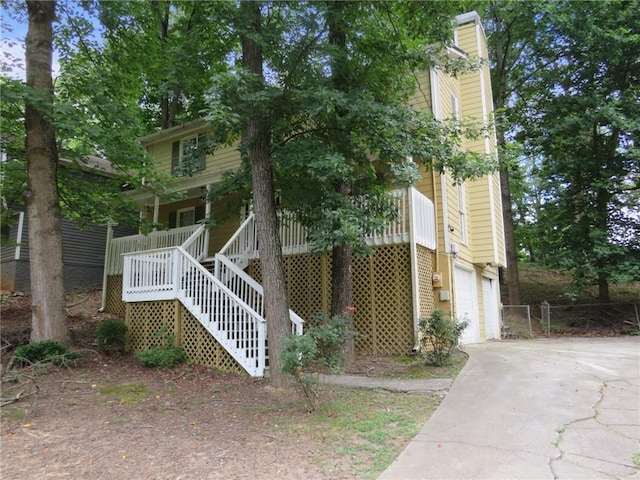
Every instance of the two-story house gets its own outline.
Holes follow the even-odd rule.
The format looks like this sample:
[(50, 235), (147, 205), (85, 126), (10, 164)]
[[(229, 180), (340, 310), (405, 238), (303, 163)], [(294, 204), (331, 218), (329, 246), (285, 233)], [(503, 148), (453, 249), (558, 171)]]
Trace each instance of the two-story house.
[[(256, 376), (264, 375), (266, 331), (262, 308), (261, 273), (252, 212), (242, 212), (208, 230), (199, 221), (213, 216), (225, 206), (206, 201), (204, 193), (222, 179), (223, 173), (237, 169), (241, 158), (235, 147), (222, 148), (194, 160), (191, 154), (208, 130), (206, 122), (196, 121), (146, 136), (140, 140), (162, 172), (179, 174), (188, 160), (191, 176), (176, 175), (169, 187), (170, 192), (183, 194), (180, 201), (169, 200), (141, 190), (130, 193), (148, 219), (168, 228), (149, 234), (110, 240), (105, 264), (104, 309), (127, 319), (132, 349), (144, 349), (157, 342), (153, 334), (166, 325), (194, 361), (224, 369), (243, 369)], [(363, 259), (354, 259), (353, 270), (356, 346), (360, 354), (400, 354), (412, 352), (419, 345), (418, 322), (436, 307), (470, 322), (462, 337), (463, 344), (480, 342), (500, 336), (498, 267), (505, 265), (500, 186), (495, 174), (457, 185), (448, 174), (438, 174), (421, 168), (422, 177), (414, 187), (394, 192), (399, 214), (383, 234), (366, 238), (375, 254)], [(282, 222), (281, 235), (291, 312), (292, 332), (301, 332), (304, 319), (311, 319), (317, 312), (329, 310), (331, 269), (330, 252), (311, 256), (304, 229), (293, 222)], [(487, 124), (493, 109), (489, 71), (485, 63), (481, 69), (454, 78), (437, 68), (421, 73), (419, 88), (412, 101), (415, 107), (433, 112), (437, 118), (474, 118)], [(454, 47), (449, 48), (449, 55), (487, 58), (486, 38), (477, 13), (459, 15)], [(491, 155), (496, 152), (495, 136), (491, 133), (480, 140), (465, 140), (462, 148)]]

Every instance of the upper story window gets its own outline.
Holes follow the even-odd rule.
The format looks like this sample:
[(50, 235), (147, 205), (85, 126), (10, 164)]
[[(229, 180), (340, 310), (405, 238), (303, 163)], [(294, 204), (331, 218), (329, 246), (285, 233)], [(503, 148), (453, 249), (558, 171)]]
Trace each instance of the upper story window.
[(173, 143), (172, 148), (172, 173), (177, 176), (189, 176), (205, 169), (205, 160), (207, 147), (205, 134), (198, 134)]
[(457, 185), (458, 191), (458, 205), (460, 236), (460, 242), (464, 244), (468, 244), (467, 208), (465, 183), (461, 183)]

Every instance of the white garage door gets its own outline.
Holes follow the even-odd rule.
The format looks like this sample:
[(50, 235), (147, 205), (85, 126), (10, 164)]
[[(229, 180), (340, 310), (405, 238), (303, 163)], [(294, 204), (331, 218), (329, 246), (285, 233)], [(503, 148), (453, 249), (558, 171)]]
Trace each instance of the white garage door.
[(485, 333), (486, 339), (500, 339), (500, 322), (496, 284), (496, 280), (484, 277), (482, 279), (485, 325)]
[(476, 290), (475, 285), (475, 272), (458, 267), (455, 267), (455, 308), (458, 320), (467, 320), (469, 324), (460, 337), (460, 343), (465, 344), (478, 343), (480, 340), (479, 325)]

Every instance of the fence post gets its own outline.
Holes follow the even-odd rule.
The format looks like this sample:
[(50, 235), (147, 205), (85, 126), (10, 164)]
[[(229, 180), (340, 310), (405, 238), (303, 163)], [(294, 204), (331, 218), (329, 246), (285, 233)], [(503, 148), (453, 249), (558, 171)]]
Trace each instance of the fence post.
[(541, 307), (541, 318), (543, 325), (543, 329), (546, 323), (546, 334), (549, 338), (550, 334), (550, 305), (546, 300), (542, 302)]

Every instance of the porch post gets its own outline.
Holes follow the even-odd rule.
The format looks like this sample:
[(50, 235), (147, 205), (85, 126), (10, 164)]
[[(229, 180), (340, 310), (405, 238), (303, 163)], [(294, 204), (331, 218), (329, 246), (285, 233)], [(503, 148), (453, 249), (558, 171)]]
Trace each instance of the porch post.
[[(153, 223), (157, 225), (159, 218), (160, 197), (156, 196), (154, 198), (154, 202)], [(155, 226), (154, 229), (155, 231)]]
[(110, 267), (111, 263), (111, 244), (113, 237), (113, 229), (111, 225), (108, 225), (107, 230), (107, 235), (106, 239), (104, 260), (103, 267), (103, 281), (101, 301), (101, 306), (99, 310), (101, 313), (106, 308), (107, 286), (107, 281)]

